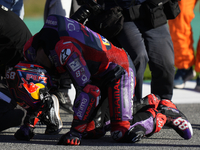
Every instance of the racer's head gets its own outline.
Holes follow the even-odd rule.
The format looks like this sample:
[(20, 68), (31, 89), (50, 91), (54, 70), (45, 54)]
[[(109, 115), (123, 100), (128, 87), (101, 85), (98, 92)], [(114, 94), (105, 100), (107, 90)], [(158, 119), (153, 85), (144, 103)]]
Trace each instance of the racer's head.
[(39, 47), (37, 51), (36, 57), (34, 61), (35, 62), (41, 64), (47, 68), (49, 69), (53, 69), (53, 64), (52, 63), (44, 51), (45, 50), (41, 47)]
[(6, 77), (8, 85), (9, 88), (12, 95), (15, 99), (19, 105), (26, 109), (30, 108), (33, 109), (37, 109), (40, 104), (41, 100), (40, 99), (40, 93), (43, 92), (47, 91), (51, 86), (53, 86), (51, 79), (46, 70), (41, 66), (40, 65), (26, 62), (20, 62), (15, 66), (11, 68), (9, 68), (6, 72)]
[(53, 29), (49, 28), (42, 28), (40, 32), (37, 33), (29, 39), (26, 43), (24, 47), (24, 56), (25, 60), (26, 60), (41, 64), (45, 69), (49, 69), (47, 71), (54, 69), (55, 69), (53, 58), (51, 58), (51, 52), (54, 51), (56, 43), (60, 40), (60, 38), (57, 31)]

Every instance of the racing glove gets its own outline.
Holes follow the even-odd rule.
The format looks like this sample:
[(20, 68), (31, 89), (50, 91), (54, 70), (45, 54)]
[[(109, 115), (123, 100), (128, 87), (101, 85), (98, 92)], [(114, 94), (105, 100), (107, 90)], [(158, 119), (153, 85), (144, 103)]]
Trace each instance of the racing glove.
[(81, 133), (75, 130), (71, 129), (71, 130), (62, 136), (57, 144), (60, 145), (80, 145), (81, 141), (82, 135)]

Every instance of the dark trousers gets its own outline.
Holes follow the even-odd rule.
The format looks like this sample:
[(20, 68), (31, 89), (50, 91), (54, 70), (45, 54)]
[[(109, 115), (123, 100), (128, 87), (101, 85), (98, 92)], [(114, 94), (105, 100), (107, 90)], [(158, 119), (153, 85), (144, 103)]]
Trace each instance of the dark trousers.
[[(6, 130), (7, 129), (11, 127), (21, 126), (20, 125), (22, 124), (26, 114), (26, 110), (25, 110), (18, 105), (17, 104), (11, 96), (8, 89), (6, 83), (5, 85), (3, 80), (0, 80), (0, 121), (1, 119), (0, 127), (0, 131)], [(11, 101), (9, 102), (4, 101), (5, 97), (7, 97), (11, 98)]]
[(148, 62), (152, 76), (151, 83), (151, 93), (159, 95), (163, 99), (167, 99), (171, 100), (173, 93), (173, 82), (175, 70), (174, 65), (174, 55), (173, 46), (167, 24), (166, 24), (154, 29), (149, 29), (144, 22), (143, 20), (135, 22), (124, 22), (124, 26), (123, 29), (116, 38), (120, 44), (128, 53), (133, 61), (136, 69), (136, 85), (135, 94), (137, 99), (140, 99), (142, 96), (142, 91), (143, 79), (145, 70)]
[[(16, 108), (11, 108), (6, 111), (7, 112), (1, 113), (0, 114), (1, 123), (0, 126), (0, 132), (9, 128), (19, 126), (22, 124), (23, 120), (23, 119), (25, 116), (25, 110), (24, 110), (20, 108), (18, 108), (19, 106), (14, 107)], [(5, 108), (6, 106), (7, 105), (12, 105), (10, 104), (4, 104)], [(0, 102), (0, 105), (2, 105), (2, 102)]]

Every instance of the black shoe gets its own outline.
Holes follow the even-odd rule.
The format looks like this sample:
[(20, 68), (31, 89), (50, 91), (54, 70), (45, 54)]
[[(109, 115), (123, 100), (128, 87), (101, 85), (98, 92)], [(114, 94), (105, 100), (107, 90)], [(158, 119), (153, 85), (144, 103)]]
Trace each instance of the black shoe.
[(59, 103), (62, 109), (66, 111), (71, 114), (73, 114), (74, 113), (72, 107), (71, 100), (68, 94), (68, 93), (63, 92), (59, 91), (55, 92), (57, 93), (54, 93), (57, 97), (59, 101)]
[(198, 76), (196, 80), (196, 85), (195, 90), (200, 92), (200, 77)]
[(57, 134), (61, 131), (61, 127), (60, 130), (57, 125), (52, 124), (48, 124), (50, 125), (47, 125), (45, 132), (45, 134), (51, 135), (55, 135)]
[(188, 68), (190, 69), (178, 69), (175, 75), (174, 82), (174, 88), (183, 89), (185, 86), (185, 82), (192, 79), (192, 78), (196, 76), (196, 72), (194, 71), (192, 67)]
[(18, 129), (14, 135), (14, 137), (18, 140), (30, 141), (30, 138), (31, 140), (34, 136), (35, 135), (33, 131), (35, 129), (25, 125), (23, 125), (19, 128), (21, 129)]

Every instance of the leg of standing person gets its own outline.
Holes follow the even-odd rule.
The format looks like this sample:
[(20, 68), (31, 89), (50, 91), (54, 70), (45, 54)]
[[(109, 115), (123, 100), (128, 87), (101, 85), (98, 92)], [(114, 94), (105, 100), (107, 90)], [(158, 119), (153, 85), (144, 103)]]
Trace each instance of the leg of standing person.
[(147, 51), (149, 59), (149, 67), (151, 71), (151, 77), (152, 75), (151, 82), (151, 93), (153, 93), (159, 95), (162, 99), (166, 99), (170, 100), (172, 99), (173, 91), (173, 82), (175, 69), (174, 66), (174, 56), (173, 45), (171, 39), (171, 38), (167, 24), (166, 24), (159, 27), (149, 30), (146, 31), (144, 26), (140, 28), (142, 31), (145, 42), (145, 44)]
[(72, 4), (72, 0), (66, 0), (68, 1), (64, 0), (46, 0), (46, 2), (44, 12), (44, 20), (46, 20), (47, 16), (51, 14), (55, 14), (67, 17), (69, 18)]
[(116, 37), (121, 46), (127, 51), (133, 61), (133, 63), (136, 69), (136, 80), (135, 97), (138, 100), (142, 98), (142, 92), (143, 78), (144, 74), (148, 61), (148, 56), (146, 50), (144, 41), (140, 32), (138, 28), (134, 22), (124, 22), (124, 25), (122, 30), (117, 37)]
[(174, 47), (175, 61), (175, 67), (177, 67), (177, 71), (175, 75), (174, 82), (174, 87), (177, 88), (184, 88), (185, 84), (185, 82), (193, 78), (196, 74), (192, 67), (195, 63), (195, 58), (193, 44), (193, 36), (191, 24), (192, 19), (195, 17), (194, 12), (194, 8), (197, 2), (197, 0), (192, 0), (188, 1), (186, 0), (183, 0), (179, 1), (179, 6), (181, 10), (180, 14), (174, 19), (168, 21), (170, 32), (172, 39)]
[[(128, 52), (131, 57), (136, 68), (136, 73), (137, 71), (136, 77), (137, 79), (136, 92), (135, 94), (137, 99), (142, 99), (142, 92), (143, 76), (146, 66), (149, 58), (149, 63), (152, 74), (151, 92), (158, 95), (163, 99), (170, 99), (170, 101), (172, 97), (173, 87), (174, 68), (173, 64), (174, 60), (173, 48), (169, 32), (166, 25), (159, 27), (155, 29), (148, 30), (146, 26), (143, 21), (137, 21), (133, 22), (125, 22), (123, 29), (117, 37), (118, 40), (123, 48)], [(162, 43), (167, 47), (161, 48)], [(164, 33), (162, 34), (159, 33)]]
[(196, 80), (196, 84), (195, 89), (196, 91), (200, 91), (200, 37), (199, 39), (197, 47), (197, 50), (195, 64), (195, 70), (198, 74)]
[(77, 11), (79, 7), (80, 7), (77, 2), (76, 0), (72, 0), (72, 4), (70, 13), (70, 17), (75, 11), (76, 13), (76, 9)]
[[(44, 20), (46, 20), (47, 16), (53, 14), (64, 16), (68, 18), (70, 17), (71, 10), (72, 4), (72, 0), (46, 0), (46, 2), (44, 12)], [(68, 75), (66, 75), (60, 78), (60, 88), (57, 93), (53, 93), (58, 97), (59, 97), (59, 102), (61, 107), (68, 112), (72, 114), (73, 113), (72, 106), (72, 102), (68, 94), (69, 89), (71, 89), (71, 80), (70, 80)]]

